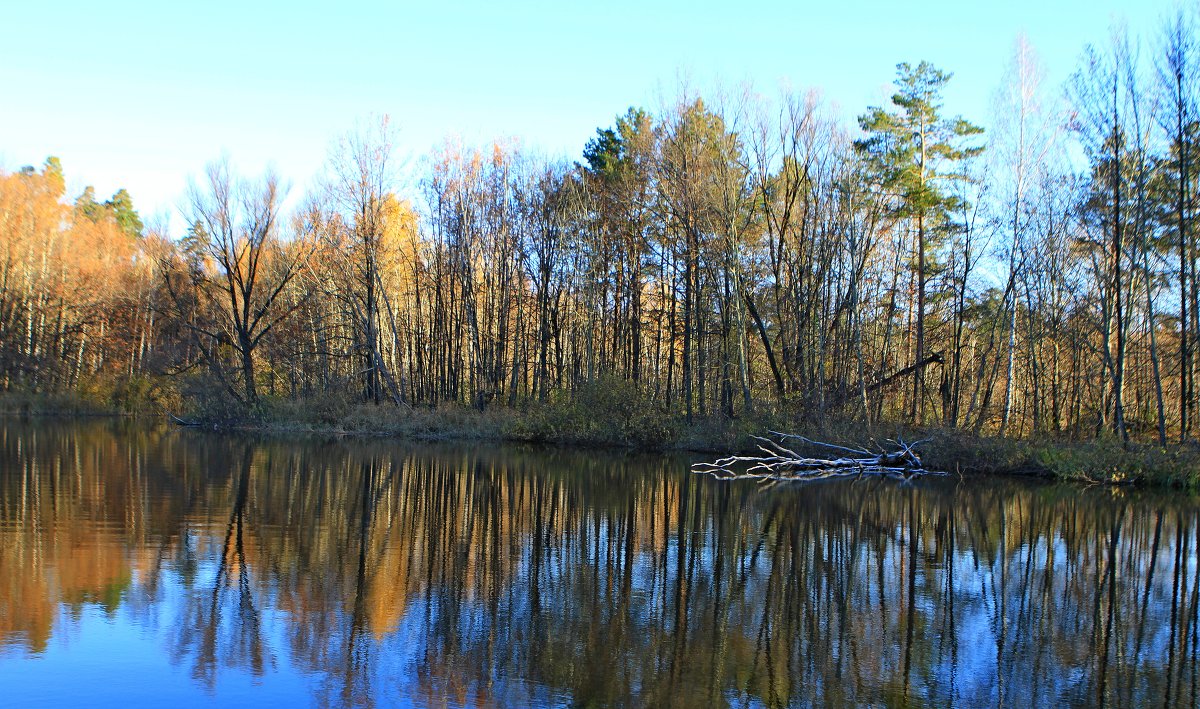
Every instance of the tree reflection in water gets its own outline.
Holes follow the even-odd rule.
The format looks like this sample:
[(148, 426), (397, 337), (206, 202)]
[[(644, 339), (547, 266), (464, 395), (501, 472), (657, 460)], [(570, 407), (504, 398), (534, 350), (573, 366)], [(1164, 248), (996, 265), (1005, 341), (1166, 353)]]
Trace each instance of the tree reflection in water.
[(318, 704), (596, 705), (1039, 704), (1195, 706), (1197, 694), (1198, 508), (1191, 498), (1000, 480), (838, 483), (766, 492), (691, 475), (683, 458), (463, 446), (267, 441), (110, 425), (33, 425), (9, 422), (0, 430), (0, 667), (56, 652), (54, 638), (91, 621), (82, 608), (99, 607), (109, 622), (130, 624), (191, 673), (189, 682), (219, 695), (224, 675), (256, 676), (263, 699), (271, 699), (272, 677), (287, 667), (302, 674)]

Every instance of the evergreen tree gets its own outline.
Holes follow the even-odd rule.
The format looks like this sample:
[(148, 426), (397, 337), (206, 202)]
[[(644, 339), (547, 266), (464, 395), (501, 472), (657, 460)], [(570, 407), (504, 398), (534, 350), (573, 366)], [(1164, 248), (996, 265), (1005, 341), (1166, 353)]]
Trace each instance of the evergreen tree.
[(143, 233), (143, 223), (133, 206), (131, 195), (122, 187), (109, 200), (104, 203), (104, 207), (109, 211), (122, 231), (131, 237), (140, 238)]
[(915, 228), (917, 306), (912, 399), (910, 414), (915, 421), (920, 418), (925, 351), (926, 305), (932, 251), (936, 250), (936, 243), (931, 243), (930, 236), (949, 232), (951, 213), (962, 210), (961, 202), (951, 188), (953, 181), (967, 179), (955, 168), (964, 160), (980, 153), (983, 147), (966, 144), (965, 139), (982, 133), (982, 129), (959, 117), (947, 118), (941, 115), (941, 94), (951, 75), (922, 60), (917, 67), (904, 62), (897, 66), (896, 92), (892, 97), (893, 111), (874, 106), (858, 120), (867, 137), (855, 142), (856, 149), (865, 157), (881, 188), (893, 196), (895, 217), (911, 220)]
[(93, 222), (99, 221), (103, 217), (104, 213), (102, 205), (96, 201), (94, 188), (89, 184), (75, 201), (75, 210), (78, 215)]

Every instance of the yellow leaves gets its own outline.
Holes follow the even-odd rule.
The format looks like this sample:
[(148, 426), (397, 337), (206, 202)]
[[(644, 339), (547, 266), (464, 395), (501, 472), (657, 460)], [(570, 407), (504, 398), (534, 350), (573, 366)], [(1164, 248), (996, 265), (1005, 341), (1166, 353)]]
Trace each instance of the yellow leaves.
[(43, 176), (33, 173), (0, 174), (0, 250), (28, 258), (40, 256), (42, 251), (53, 246), (54, 242), (69, 222), (69, 209), (59, 202)]
[(137, 245), (110, 219), (93, 222), (84, 218), (74, 221), (65, 239), (61, 262), (79, 288), (97, 288), (103, 291), (112, 291), (132, 270)]
[(140, 246), (120, 229), (113, 218), (105, 217), (94, 221), (76, 213), (61, 201), (62, 173), (49, 166), (40, 173), (26, 171), (14, 174), (0, 174), (0, 252), (10, 264), (20, 264), (16, 285), (28, 298), (61, 299), (70, 307), (98, 303), (117, 296), (133, 276)]
[(406, 200), (400, 200), (394, 195), (388, 195), (385, 199), (383, 207), (383, 224), (381, 244), (383, 255), (382, 261), (399, 266), (407, 265), (418, 258), (420, 249), (419, 218), (413, 206)]
[(418, 221), (417, 215), (411, 204), (406, 200), (400, 200), (394, 194), (390, 194), (385, 197), (382, 210), (382, 214), (384, 222), (384, 243), (400, 244), (406, 239), (415, 239)]

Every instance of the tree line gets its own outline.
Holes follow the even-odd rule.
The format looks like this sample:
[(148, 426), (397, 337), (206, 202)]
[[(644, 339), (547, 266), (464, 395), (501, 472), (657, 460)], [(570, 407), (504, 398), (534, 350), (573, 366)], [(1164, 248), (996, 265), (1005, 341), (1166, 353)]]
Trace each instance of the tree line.
[(420, 160), (403, 186), (394, 131), (384, 119), (350, 132), (332, 150), (322, 178), (289, 213), (278, 176), (244, 177), (218, 162), (193, 181), (185, 201), (186, 235), (142, 226), (125, 191), (100, 204), (90, 190), (70, 203), (58, 161), (0, 176), (0, 386), (7, 390), (134, 389), (163, 374), (177, 375), (185, 391), (244, 413), (271, 399), (341, 398), (403, 408), (448, 403), (516, 407), (568, 395), (584, 382), (627, 380), (661, 411), (692, 419), (782, 411), (815, 420), (901, 421), (1007, 435), (1051, 433), (1186, 440), (1196, 431), (1200, 287), (1197, 280), (1197, 55), (1194, 16), (1180, 10), (1143, 42), (1116, 30), (1109, 42), (1088, 47), (1063, 92), (1047, 86), (1033, 50), (1019, 40), (988, 131), (943, 109), (943, 91), (953, 76), (926, 62), (898, 65), (892, 99), (845, 126), (817, 92), (702, 97), (684, 91), (657, 111), (631, 107), (587, 142), (578, 161), (544, 156), (507, 142), (476, 148), (448, 140)]

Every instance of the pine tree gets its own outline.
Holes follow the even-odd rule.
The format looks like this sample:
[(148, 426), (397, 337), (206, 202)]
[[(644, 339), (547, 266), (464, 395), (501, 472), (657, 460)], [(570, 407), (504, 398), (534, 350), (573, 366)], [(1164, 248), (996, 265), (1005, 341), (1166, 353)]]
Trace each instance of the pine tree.
[(858, 120), (867, 137), (855, 142), (856, 149), (865, 157), (881, 188), (893, 197), (895, 218), (911, 220), (915, 227), (917, 302), (912, 401), (910, 415), (914, 421), (920, 420), (925, 355), (926, 304), (932, 252), (936, 247), (930, 236), (948, 232), (951, 212), (961, 211), (961, 202), (950, 188), (953, 181), (967, 179), (954, 168), (964, 160), (979, 154), (983, 147), (965, 144), (965, 139), (982, 133), (982, 129), (959, 117), (947, 118), (941, 116), (941, 92), (951, 76), (924, 61), (914, 68), (906, 62), (897, 66), (896, 92), (892, 97), (893, 111), (874, 106)]

